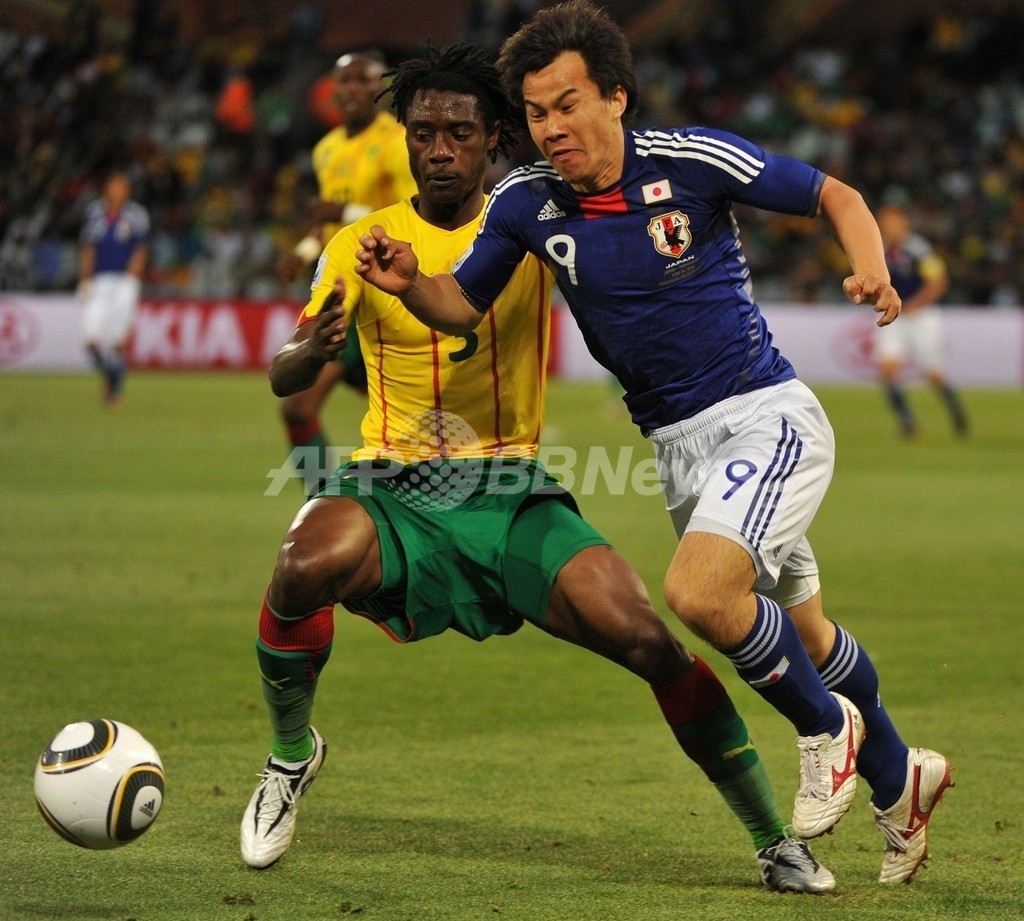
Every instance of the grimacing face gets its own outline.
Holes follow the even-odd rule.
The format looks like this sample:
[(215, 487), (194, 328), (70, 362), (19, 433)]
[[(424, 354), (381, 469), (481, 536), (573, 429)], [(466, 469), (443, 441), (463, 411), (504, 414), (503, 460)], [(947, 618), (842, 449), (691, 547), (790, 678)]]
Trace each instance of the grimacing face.
[(422, 197), (433, 203), (442, 204), (461, 202), (481, 186), (487, 163), (487, 154), (497, 143), (497, 128), (488, 132), (476, 98), (468, 94), (428, 89), (416, 92), (406, 114), (405, 123), (411, 170)]
[(601, 191), (617, 182), (621, 176), (624, 157), (622, 118), (627, 102), (626, 91), (618, 86), (609, 99), (603, 97), (597, 85), (590, 77), (585, 60), (577, 51), (561, 52), (548, 66), (524, 76), (522, 87), (527, 121), (533, 142), (562, 178), (578, 191), (587, 192)]

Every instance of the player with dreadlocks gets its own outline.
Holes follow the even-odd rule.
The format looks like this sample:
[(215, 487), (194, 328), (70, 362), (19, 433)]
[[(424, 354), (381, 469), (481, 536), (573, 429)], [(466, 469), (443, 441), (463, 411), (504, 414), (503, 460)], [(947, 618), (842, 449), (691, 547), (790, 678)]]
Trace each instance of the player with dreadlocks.
[(271, 363), (271, 384), (278, 396), (302, 389), (340, 352), (352, 323), (357, 327), (369, 377), (369, 407), (361, 428), (363, 444), (299, 512), (284, 539), (261, 611), (256, 648), (271, 725), (271, 753), (241, 822), (242, 857), (251, 868), (270, 867), (287, 850), (294, 836), (296, 805), (323, 765), (327, 745), (310, 723), (315, 688), (332, 646), (334, 606), (339, 603), (379, 625), (402, 644), (453, 630), (477, 641), (518, 630), (524, 621), (619, 664), (648, 683), (680, 747), (710, 779), (753, 837), (763, 881), (773, 889), (820, 892), (834, 887), (833, 875), (814, 860), (804, 843), (786, 835), (762, 763), (722, 684), (706, 664), (689, 653), (658, 616), (638, 575), (580, 515), (573, 499), (536, 461), (543, 418), (552, 274), (536, 256), (524, 259), (484, 324), (466, 338), (435, 333), (409, 314), (397, 299), (364, 282), (354, 268), (359, 239), (373, 224), (385, 224), (416, 246), (424, 272), (448, 272), (474, 240), (485, 210), (484, 180), (488, 158), (508, 152), (515, 140), (513, 112), (494, 66), (483, 51), (462, 43), (440, 49), (427, 45), (395, 71), (390, 90), (398, 120), (405, 125), (410, 164), (419, 194), (342, 229), (329, 243), (317, 269), (312, 295), (292, 337)]

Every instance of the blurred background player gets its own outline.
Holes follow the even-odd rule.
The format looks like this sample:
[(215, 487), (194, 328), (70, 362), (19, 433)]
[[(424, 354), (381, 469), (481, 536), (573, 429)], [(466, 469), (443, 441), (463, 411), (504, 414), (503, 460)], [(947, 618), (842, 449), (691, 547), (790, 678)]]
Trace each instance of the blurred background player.
[[(305, 237), (280, 262), (281, 275), (287, 282), (295, 279), (318, 259), (325, 245), (338, 230), (365, 215), (414, 194), (416, 190), (409, 168), (404, 129), (390, 112), (379, 110), (375, 101), (384, 88), (385, 63), (375, 51), (348, 53), (339, 58), (335, 67), (335, 96), (344, 122), (326, 134), (313, 148), (312, 161), (320, 196), (314, 201)], [(282, 398), (281, 412), (297, 466), (304, 475), (307, 494), (315, 494), (329, 470), (326, 449), (328, 442), (320, 417), (321, 408), (334, 384), (341, 380), (358, 391), (365, 392), (366, 374), (355, 334), (338, 360), (327, 364), (314, 384), (307, 390)]]
[(84, 302), (83, 327), (85, 346), (93, 363), (104, 379), (104, 401), (112, 408), (119, 406), (123, 398), (123, 383), (127, 364), (126, 345), (140, 296), (142, 277), (147, 259), (150, 222), (148, 211), (131, 197), (131, 182), (125, 170), (116, 169), (108, 175), (103, 185), (101, 197), (88, 205), (81, 234), (78, 293)]
[(909, 365), (915, 367), (941, 396), (949, 412), (955, 433), (965, 435), (969, 425), (960, 397), (945, 379), (941, 312), (935, 307), (950, 286), (945, 262), (925, 237), (912, 231), (909, 213), (901, 203), (889, 202), (879, 210), (878, 221), (885, 248), (885, 257), (893, 285), (902, 299), (903, 305), (899, 323), (875, 330), (875, 351), (879, 375), (889, 402), (898, 419), (903, 436), (910, 438), (917, 434), (916, 420), (901, 383), (902, 372)]

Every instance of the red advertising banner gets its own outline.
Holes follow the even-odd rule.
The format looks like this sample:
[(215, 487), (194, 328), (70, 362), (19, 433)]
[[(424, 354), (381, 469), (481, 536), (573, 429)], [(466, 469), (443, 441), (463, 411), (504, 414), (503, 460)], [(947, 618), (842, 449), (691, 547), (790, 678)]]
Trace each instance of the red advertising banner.
[(129, 347), (130, 362), (134, 368), (165, 369), (233, 369), (242, 370), (265, 369), (276, 352), (290, 337), (302, 306), (299, 302), (259, 303), (217, 300), (175, 301), (147, 301), (140, 305)]
[[(290, 337), (303, 304), (289, 300), (263, 302), (223, 299), (170, 300), (144, 299), (139, 308), (129, 348), (129, 361), (134, 369), (187, 370), (266, 370), (274, 354)], [(777, 346), (793, 362), (801, 378), (811, 383), (873, 383), (875, 374), (872, 351), (874, 317), (870, 310), (838, 305), (767, 304), (763, 308)], [(91, 368), (83, 345), (81, 325), (82, 305), (73, 295), (0, 292), (0, 371), (87, 371)], [(1020, 386), (1024, 378), (1024, 310), (1006, 308), (948, 307), (942, 308), (949, 377), (966, 386)], [(567, 309), (557, 304), (552, 313), (550, 372), (559, 378), (604, 380), (609, 376), (589, 354), (578, 327)]]

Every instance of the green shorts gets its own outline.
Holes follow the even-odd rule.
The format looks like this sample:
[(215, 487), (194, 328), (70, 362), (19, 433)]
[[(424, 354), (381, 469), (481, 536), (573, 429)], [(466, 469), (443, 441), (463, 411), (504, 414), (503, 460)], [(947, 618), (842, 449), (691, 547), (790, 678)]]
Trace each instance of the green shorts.
[(435, 459), (405, 466), (381, 461), (348, 463), (336, 470), (319, 495), (350, 497), (361, 504), (375, 521), (381, 554), (382, 576), (380, 588), (368, 597), (344, 599), (345, 607), (374, 621), (400, 643), (418, 640), (452, 629), (476, 640), (516, 631), (526, 619), (544, 629), (550, 591), (561, 568), (581, 549), (609, 542), (581, 517), (574, 499), (537, 462), (521, 459), (449, 460)]

